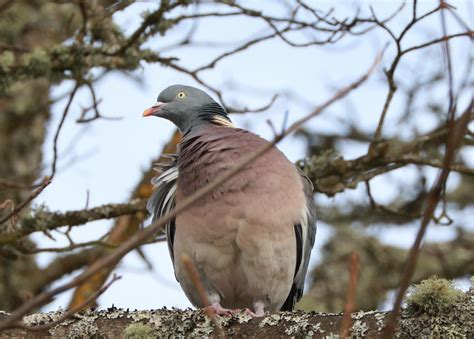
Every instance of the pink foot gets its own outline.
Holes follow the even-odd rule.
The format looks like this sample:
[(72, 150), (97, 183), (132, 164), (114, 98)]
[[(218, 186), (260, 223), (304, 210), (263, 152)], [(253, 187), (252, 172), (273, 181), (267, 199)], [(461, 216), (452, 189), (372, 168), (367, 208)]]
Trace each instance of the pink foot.
[(247, 307), (244, 311), (244, 313), (254, 318), (258, 317), (262, 317), (265, 315), (265, 311), (264, 313), (263, 309), (257, 309), (256, 312), (254, 312), (248, 308)]
[(214, 314), (224, 316), (228, 316), (236, 313), (240, 310), (227, 309), (222, 307), (219, 303), (215, 302), (216, 303), (213, 303), (209, 306), (204, 308), (203, 310), (206, 312), (210, 311), (211, 312)]

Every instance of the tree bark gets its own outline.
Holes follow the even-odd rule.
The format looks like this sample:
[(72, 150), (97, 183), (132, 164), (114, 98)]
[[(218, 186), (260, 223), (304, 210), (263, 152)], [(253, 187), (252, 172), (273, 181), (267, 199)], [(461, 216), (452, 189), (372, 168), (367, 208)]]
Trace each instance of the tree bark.
[[(261, 318), (253, 318), (241, 312), (227, 317), (216, 317), (219, 328), (215, 328), (213, 321), (205, 316), (201, 310), (171, 310), (167, 309), (140, 311), (130, 311), (112, 307), (106, 310), (96, 311), (88, 310), (77, 314), (50, 328), (43, 326), (64, 316), (65, 311), (32, 314), (23, 319), (28, 328), (19, 328), (0, 331), (0, 337), (67, 337), (82, 338), (86, 337), (133, 338), (166, 337), (218, 337), (224, 335), (228, 337), (296, 337), (331, 338), (339, 334), (343, 314), (296, 311), (271, 314)], [(474, 314), (473, 289), (466, 294), (462, 300), (442, 314), (403, 311), (397, 337), (406, 338), (418, 337), (422, 335), (440, 337), (452, 336), (471, 338), (474, 334)], [(352, 313), (350, 331), (352, 338), (369, 338), (378, 337), (383, 329), (388, 312), (371, 311)], [(9, 314), (0, 313), (0, 321)]]

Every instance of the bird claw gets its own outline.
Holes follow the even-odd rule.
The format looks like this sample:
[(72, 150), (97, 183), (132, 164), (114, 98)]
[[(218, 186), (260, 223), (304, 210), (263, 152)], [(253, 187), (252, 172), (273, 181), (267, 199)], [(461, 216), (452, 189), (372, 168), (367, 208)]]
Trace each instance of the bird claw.
[(209, 306), (203, 308), (204, 312), (209, 313), (207, 312), (211, 312), (213, 314), (223, 316), (230, 316), (234, 314), (239, 312), (239, 310), (229, 309), (224, 308), (218, 303), (214, 303)]
[[(224, 316), (231, 316), (237, 313), (241, 312), (241, 310), (239, 309), (230, 309), (224, 308), (218, 303), (214, 303), (209, 306), (203, 308), (203, 311), (207, 314), (211, 313), (211, 314), (215, 315)], [(263, 308), (261, 307), (257, 307), (255, 312), (254, 313), (251, 309), (247, 308), (243, 311), (243, 313), (254, 318), (266, 316)]]
[(244, 311), (244, 314), (251, 316), (252, 318), (263, 317), (265, 314), (266, 313), (262, 310), (258, 310), (255, 312), (254, 312), (248, 308), (247, 307)]

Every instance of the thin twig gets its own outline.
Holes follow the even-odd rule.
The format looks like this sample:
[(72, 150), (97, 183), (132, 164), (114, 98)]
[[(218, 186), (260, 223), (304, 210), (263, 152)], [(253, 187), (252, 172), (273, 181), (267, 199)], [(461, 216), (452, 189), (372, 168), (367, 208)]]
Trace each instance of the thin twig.
[(206, 315), (211, 319), (214, 324), (215, 328), (218, 333), (219, 337), (225, 337), (224, 332), (210, 306), (211, 306), (208, 296), (200, 279), (199, 274), (194, 264), (191, 259), (187, 254), (183, 253), (180, 258), (182, 263), (187, 271), (190, 278), (195, 288), (198, 293), (200, 299), (203, 306), (203, 309)]
[[(117, 117), (105, 116), (100, 113), (99, 108), (100, 103), (101, 105), (102, 99), (100, 98), (98, 99), (91, 81), (86, 81), (85, 83), (90, 92), (92, 100), (92, 104), (88, 107), (83, 107), (79, 118), (75, 121), (78, 123), (86, 123), (91, 122), (98, 119), (111, 120), (113, 121), (122, 120), (122, 117)], [(94, 115), (91, 117), (86, 118), (86, 114), (90, 111), (93, 111)]]
[(367, 195), (369, 199), (370, 204), (372, 208), (377, 209), (386, 213), (400, 217), (406, 218), (409, 220), (417, 218), (421, 216), (418, 214), (414, 214), (408, 213), (385, 206), (376, 202), (373, 196), (371, 190), (370, 183), (367, 179), (365, 182)]
[(346, 303), (344, 309), (344, 314), (341, 323), (340, 338), (344, 339), (348, 336), (350, 331), (351, 325), (351, 315), (355, 307), (355, 301), (357, 284), (358, 280), (359, 262), (359, 255), (355, 252), (353, 252), (350, 257), (349, 276), (349, 282), (347, 290)]
[(15, 207), (15, 209), (4, 217), (0, 219), (0, 225), (11, 218), (16, 216), (25, 206), (39, 195), (51, 182), (51, 178), (47, 176), (45, 176), (40, 186), (33, 191), (27, 199), (26, 199)]
[(73, 243), (67, 246), (63, 247), (38, 248), (33, 249), (29, 249), (18, 247), (15, 248), (24, 254), (30, 255), (35, 254), (47, 252), (59, 253), (70, 252), (73, 250), (80, 248), (84, 248), (93, 246), (98, 247), (96, 246), (101, 246), (105, 248), (115, 248), (118, 246), (99, 240), (86, 242), (78, 243)]
[(398, 293), (391, 312), (387, 321), (386, 326), (382, 334), (382, 338), (392, 338), (395, 332), (397, 325), (402, 302), (409, 285), (415, 269), (421, 245), (423, 239), (428, 225), (438, 204), (442, 192), (450, 172), (450, 166), (454, 159), (458, 148), (462, 140), (472, 113), (473, 105), (472, 99), (470, 105), (462, 115), (461, 118), (457, 124), (452, 124), (448, 135), (443, 166), (434, 185), (427, 196), (426, 201), (426, 206), (424, 210), (419, 230), (409, 253), (405, 268), (402, 274)]
[(0, 178), (0, 187), (4, 187), (12, 189), (23, 190), (31, 190), (36, 188), (40, 186), (42, 184), (41, 183), (30, 185), (21, 184), (15, 183), (14, 184), (13, 179), (8, 180), (6, 179)]
[(76, 82), (75, 86), (74, 87), (69, 96), (68, 102), (67, 103), (65, 107), (59, 124), (56, 130), (56, 131), (53, 142), (53, 161), (51, 167), (51, 176), (50, 174), (51, 181), (54, 177), (56, 172), (56, 166), (58, 155), (57, 147), (57, 143), (59, 138), (60, 132), (67, 116), (71, 105), (74, 98), (80, 86), (80, 82)]
[(86, 305), (93, 302), (100, 296), (116, 281), (121, 279), (121, 276), (114, 274), (111, 280), (100, 289), (87, 298), (82, 304), (68, 311), (62, 316), (58, 319), (49, 323), (43, 325), (37, 326), (29, 326), (22, 324), (19, 325), (20, 328), (31, 331), (38, 331), (47, 330), (61, 323), (73, 315), (80, 310)]
[(449, 35), (444, 34), (443, 37), (429, 41), (429, 42), (411, 47), (404, 50), (402, 48), (402, 42), (403, 38), (412, 27), (418, 22), (444, 8), (441, 3), (438, 7), (418, 17), (416, 15), (416, 7), (414, 8), (411, 21), (403, 30), (398, 37), (382, 22), (379, 21), (373, 12), (373, 20), (393, 38), (397, 51), (397, 52), (391, 64), (389, 69), (385, 72), (389, 88), (379, 120), (378, 124), (371, 143), (370, 144), (369, 151), (373, 151), (377, 144), (380, 140), (382, 135), (382, 130), (387, 113), (397, 88), (397, 87), (394, 77), (395, 72), (400, 61), (403, 56), (413, 51), (427, 47), (457, 37), (468, 36), (472, 38), (474, 32), (470, 31)]
[(404, 50), (403, 49), (403, 54), (406, 54), (410, 52), (430, 46), (436, 44), (440, 43), (445, 42), (454, 38), (461, 37), (469, 37), (472, 39), (474, 36), (474, 31), (467, 31), (465, 32), (464, 32), (448, 35), (435, 39), (429, 41), (425, 43), (419, 45), (413, 46)]
[[(433, 215), (441, 197), (445, 192), (446, 183), (451, 170), (451, 166), (455, 159), (456, 152), (462, 141), (472, 114), (474, 98), (472, 98), (470, 104), (462, 115), (457, 124), (455, 121), (455, 112), (456, 108), (454, 103), (453, 82), (450, 53), (448, 39), (445, 39), (445, 45), (444, 54), (447, 65), (449, 94), (448, 95), (449, 101), (448, 105), (447, 124), (449, 128), (445, 150), (445, 156), (443, 162), (443, 166), (434, 185), (426, 198), (426, 207), (424, 211), (419, 230), (415, 240), (410, 250), (405, 269), (402, 275), (399, 290), (387, 323), (382, 335), (385, 338), (392, 338), (395, 332), (398, 322), (401, 305), (409, 285), (415, 269), (422, 241), (428, 225)], [(443, 32), (443, 37), (447, 36), (445, 17), (443, 9), (441, 12), (441, 20)], [(440, 0), (440, 7), (444, 9), (450, 8), (444, 0)]]

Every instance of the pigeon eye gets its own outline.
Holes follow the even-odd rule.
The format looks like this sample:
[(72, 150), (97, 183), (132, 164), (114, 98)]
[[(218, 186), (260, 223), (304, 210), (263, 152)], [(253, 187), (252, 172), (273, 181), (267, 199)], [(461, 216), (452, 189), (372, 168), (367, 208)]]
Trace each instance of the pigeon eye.
[(181, 98), (179, 99), (186, 97), (186, 93), (182, 91), (181, 93), (180, 91), (177, 95), (177, 98)]

